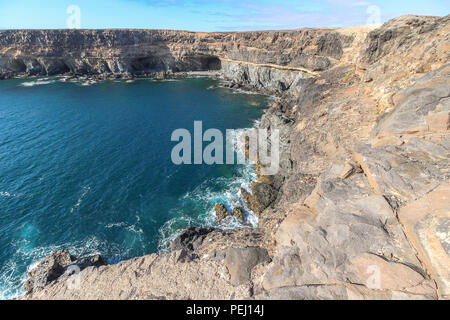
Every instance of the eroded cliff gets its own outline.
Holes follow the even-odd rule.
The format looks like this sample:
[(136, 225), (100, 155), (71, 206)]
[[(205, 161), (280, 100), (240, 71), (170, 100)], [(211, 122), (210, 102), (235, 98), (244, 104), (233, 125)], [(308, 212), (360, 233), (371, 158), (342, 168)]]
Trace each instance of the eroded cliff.
[(72, 73), (79, 74), (143, 74), (169, 70), (180, 71), (219, 69), (230, 86), (276, 94), (283, 98), (266, 111), (260, 127), (280, 130), (281, 151), (281, 171), (275, 176), (259, 176), (250, 190), (241, 190), (249, 205), (259, 216), (259, 227), (255, 229), (220, 230), (192, 228), (184, 232), (172, 245), (168, 252), (141, 257), (111, 265), (83, 264), (78, 290), (67, 287), (73, 276), (67, 272), (69, 266), (79, 262), (66, 252), (57, 252), (31, 274), (26, 299), (396, 299), (450, 299), (450, 181), (450, 63), (450, 18), (405, 16), (390, 21), (377, 28), (361, 27), (337, 29), (228, 33), (196, 33), (169, 31), (110, 30), (102, 31), (1, 31), (0, 36), (0, 70), (3, 75)]

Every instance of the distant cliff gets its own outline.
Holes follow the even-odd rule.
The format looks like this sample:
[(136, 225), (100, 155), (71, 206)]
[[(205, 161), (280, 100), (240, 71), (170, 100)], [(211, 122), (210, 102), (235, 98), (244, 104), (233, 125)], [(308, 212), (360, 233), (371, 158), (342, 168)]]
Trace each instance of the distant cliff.
[[(279, 95), (280, 99), (263, 116), (260, 127), (280, 130), (281, 170), (276, 176), (258, 176), (250, 190), (242, 190), (242, 195), (259, 218), (259, 228), (230, 230), (190, 228), (174, 241), (169, 251), (136, 258), (113, 265), (104, 265), (100, 256), (81, 260), (64, 251), (54, 253), (29, 274), (26, 299), (450, 299), (450, 197), (450, 17), (402, 16), (375, 28), (359, 27), (340, 29), (305, 29), (289, 31), (222, 33), (196, 33), (173, 31), (108, 30), (100, 31), (1, 31), (0, 36), (0, 71), (3, 76), (26, 74), (149, 74), (162, 71), (219, 70), (229, 86)], [(82, 269), (79, 290), (70, 290), (67, 280), (74, 280), (68, 270), (74, 263)], [(259, 174), (261, 164), (255, 166)]]

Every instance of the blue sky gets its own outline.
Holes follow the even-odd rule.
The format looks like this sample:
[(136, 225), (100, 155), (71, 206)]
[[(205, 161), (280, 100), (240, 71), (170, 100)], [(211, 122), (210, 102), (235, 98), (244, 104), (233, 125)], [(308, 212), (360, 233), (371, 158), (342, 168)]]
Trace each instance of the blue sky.
[(294, 1), (280, 0), (118, 0), (0, 0), (0, 29), (20, 29), (24, 28), (41, 29), (67, 28), (67, 8), (71, 5), (77, 5), (81, 12), (80, 18), (81, 28), (133, 28), (156, 29), (179, 29), (197, 31), (225, 31), (248, 30), (287, 29), (324, 26), (335, 27), (361, 25), (378, 20), (382, 22), (403, 14), (437, 15), (442, 16), (450, 14), (450, 0), (345, 0), (298, 0)]

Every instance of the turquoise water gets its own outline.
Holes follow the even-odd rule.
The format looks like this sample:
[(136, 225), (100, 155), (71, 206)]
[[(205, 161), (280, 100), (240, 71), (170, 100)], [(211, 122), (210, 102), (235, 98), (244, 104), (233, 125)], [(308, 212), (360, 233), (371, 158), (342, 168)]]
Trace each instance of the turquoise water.
[(75, 255), (101, 253), (113, 262), (165, 249), (178, 231), (189, 225), (214, 225), (213, 205), (220, 200), (230, 205), (242, 204), (238, 188), (249, 184), (253, 174), (252, 169), (244, 165), (173, 165), (170, 158), (172, 148), (176, 143), (170, 141), (171, 133), (177, 128), (186, 128), (192, 132), (194, 120), (202, 120), (204, 129), (239, 129), (252, 127), (270, 101), (264, 96), (240, 94), (226, 89), (206, 90), (216, 81), (208, 79), (190, 79), (170, 81), (137, 80), (133, 82), (107, 81), (89, 86), (53, 79), (20, 79), (0, 81), (0, 298), (11, 298), (22, 294), (22, 286), (28, 267), (56, 249), (67, 248)]

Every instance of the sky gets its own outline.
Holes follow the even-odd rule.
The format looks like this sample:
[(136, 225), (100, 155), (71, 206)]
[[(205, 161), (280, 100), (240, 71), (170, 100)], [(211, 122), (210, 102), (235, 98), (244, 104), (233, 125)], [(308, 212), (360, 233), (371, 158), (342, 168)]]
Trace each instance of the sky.
[(450, 14), (450, 0), (342, 0), (207, 0), (39, 0), (0, 0), (0, 29), (51, 29), (72, 28), (95, 29), (113, 28), (168, 29), (200, 31), (222, 31), (288, 29), (307, 27), (342, 27), (384, 22), (394, 17), (405, 14), (413, 14), (443, 16)]

